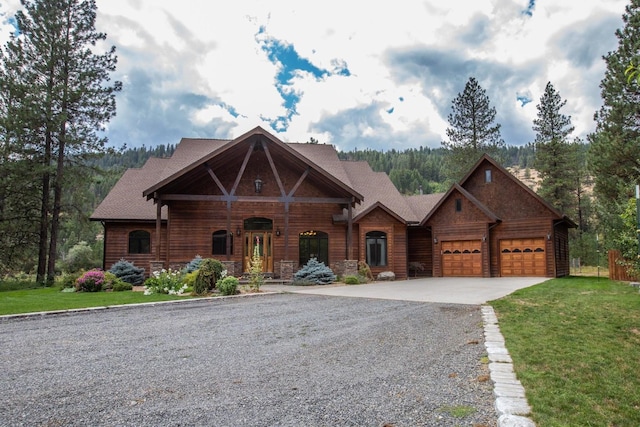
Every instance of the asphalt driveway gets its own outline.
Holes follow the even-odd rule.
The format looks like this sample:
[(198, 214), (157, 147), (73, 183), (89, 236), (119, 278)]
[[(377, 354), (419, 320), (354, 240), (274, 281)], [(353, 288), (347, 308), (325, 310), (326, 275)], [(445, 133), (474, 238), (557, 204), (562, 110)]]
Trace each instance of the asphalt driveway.
[(459, 278), (423, 278), (400, 281), (378, 282), (360, 285), (342, 285), (344, 284), (305, 287), (285, 285), (267, 285), (263, 288), (274, 291), (321, 295), (357, 297), (396, 300), (430, 302), (479, 305), (503, 297), (519, 289), (525, 288), (550, 279), (543, 277)]

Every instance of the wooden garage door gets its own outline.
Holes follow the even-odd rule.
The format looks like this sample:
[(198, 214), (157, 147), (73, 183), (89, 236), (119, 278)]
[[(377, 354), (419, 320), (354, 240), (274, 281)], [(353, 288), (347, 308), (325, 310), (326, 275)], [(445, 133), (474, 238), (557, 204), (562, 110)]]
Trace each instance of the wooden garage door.
[(545, 238), (535, 238), (533, 239), (506, 239), (500, 241), (500, 263), (501, 276), (546, 276)]
[(481, 240), (471, 240), (469, 241), (446, 241), (442, 242), (442, 266), (443, 276), (447, 277), (466, 276), (482, 276), (482, 265)]

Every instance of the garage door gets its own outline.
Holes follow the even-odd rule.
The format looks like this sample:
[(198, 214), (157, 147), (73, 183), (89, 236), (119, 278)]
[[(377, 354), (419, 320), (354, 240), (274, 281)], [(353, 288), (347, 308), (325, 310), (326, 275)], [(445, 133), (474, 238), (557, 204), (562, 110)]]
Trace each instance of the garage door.
[(469, 241), (446, 241), (442, 242), (442, 260), (443, 276), (447, 277), (466, 276), (482, 276), (482, 265), (481, 240), (471, 240)]
[(546, 276), (545, 238), (537, 238), (535, 239), (506, 239), (500, 241), (500, 263), (501, 276)]

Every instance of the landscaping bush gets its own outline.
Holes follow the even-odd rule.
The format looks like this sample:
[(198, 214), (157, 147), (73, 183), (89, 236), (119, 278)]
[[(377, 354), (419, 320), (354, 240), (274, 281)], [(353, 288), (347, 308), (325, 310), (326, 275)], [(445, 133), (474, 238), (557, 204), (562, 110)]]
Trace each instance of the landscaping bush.
[(363, 283), (365, 280), (363, 277), (354, 275), (344, 276), (344, 282), (345, 284), (354, 285)]
[(215, 288), (217, 281), (221, 279), (227, 274), (223, 264), (219, 260), (208, 258), (202, 260), (194, 285), (194, 293), (198, 295), (203, 295)]
[(203, 259), (200, 255), (196, 255), (196, 257), (189, 262), (183, 269), (184, 274), (185, 273), (192, 273), (198, 270), (203, 260)]
[(125, 291), (131, 291), (133, 287), (131, 284), (120, 280), (118, 280), (118, 281), (114, 283), (112, 287), (112, 291), (116, 292)]
[(237, 289), (239, 282), (237, 278), (232, 276), (228, 276), (217, 282), (216, 286), (222, 295), (234, 295), (237, 293)]
[(320, 262), (315, 258), (311, 258), (304, 267), (294, 274), (294, 284), (307, 285), (313, 285), (317, 284), (321, 285), (333, 283), (336, 279), (336, 277), (332, 270), (322, 262)]
[(104, 272), (99, 269), (95, 269), (88, 271), (78, 278), (76, 282), (76, 291), (81, 292), (98, 292), (102, 290), (102, 287), (105, 280)]
[(113, 273), (117, 278), (118, 278), (125, 282), (129, 283), (133, 285), (142, 285), (145, 279), (144, 277), (145, 269), (140, 267), (135, 267), (133, 263), (125, 260), (126, 259), (122, 259), (117, 262), (110, 267), (109, 272)]
[(81, 241), (69, 249), (69, 250), (61, 266), (68, 272), (76, 272), (93, 268), (100, 264), (93, 258), (93, 251), (86, 241)]
[(187, 287), (182, 279), (184, 275), (179, 271), (175, 271), (162, 269), (160, 272), (156, 271), (144, 282), (145, 290), (145, 295), (149, 295), (155, 293), (175, 295), (184, 293)]
[(372, 280), (374, 279), (370, 267), (367, 263), (363, 261), (359, 261), (358, 264), (358, 271), (359, 275), (363, 277), (367, 280)]
[(57, 278), (57, 285), (61, 290), (73, 288), (75, 289), (77, 280), (82, 276), (83, 272), (76, 272), (74, 273), (66, 273), (62, 275)]

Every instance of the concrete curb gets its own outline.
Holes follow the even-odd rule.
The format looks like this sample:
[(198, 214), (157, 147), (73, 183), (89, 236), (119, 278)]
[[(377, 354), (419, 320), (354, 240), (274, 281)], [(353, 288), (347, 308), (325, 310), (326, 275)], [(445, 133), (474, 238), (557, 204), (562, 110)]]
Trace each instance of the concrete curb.
[(481, 309), (485, 333), (485, 346), (487, 350), (489, 361), (490, 378), (494, 383), (494, 393), (496, 397), (495, 408), (498, 414), (498, 427), (535, 427), (535, 423), (527, 417), (532, 411), (527, 401), (524, 388), (517, 378), (513, 369), (512, 360), (505, 346), (505, 342), (498, 325), (497, 317), (492, 307), (484, 305)]
[(161, 301), (103, 306), (99, 306), (73, 309), (69, 309), (48, 311), (23, 313), (4, 315), (0, 315), (0, 321), (6, 321), (25, 318), (44, 316), (90, 312), (101, 310), (122, 309), (169, 304), (183, 303), (231, 298), (242, 298), (252, 296), (274, 295), (281, 292), (266, 291), (266, 292), (251, 293), (225, 296), (215, 296), (209, 297), (191, 298), (180, 300)]

